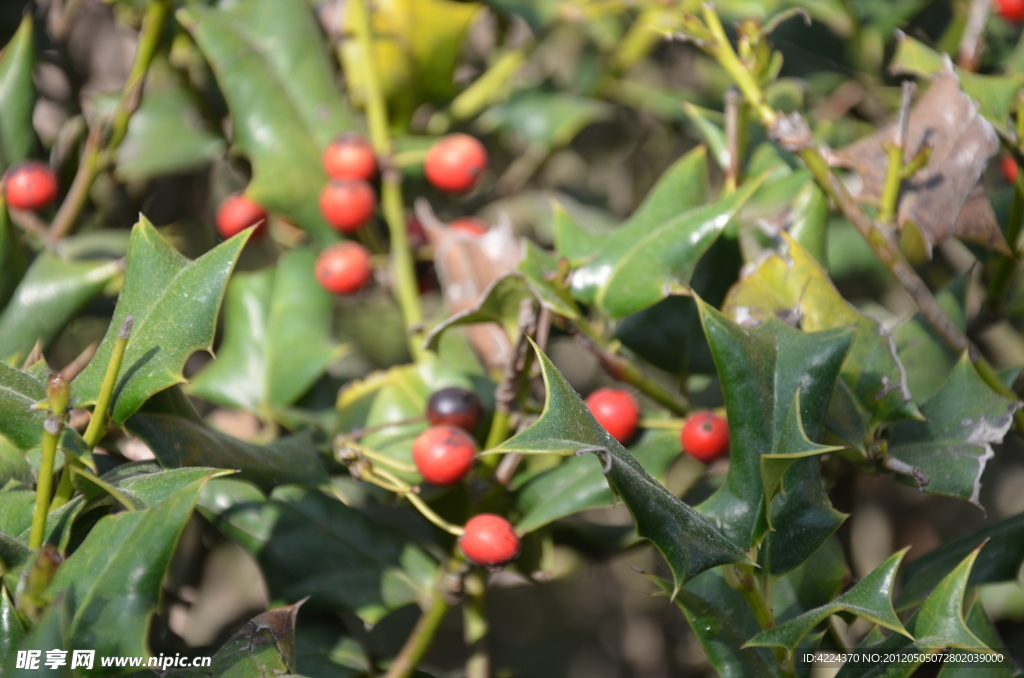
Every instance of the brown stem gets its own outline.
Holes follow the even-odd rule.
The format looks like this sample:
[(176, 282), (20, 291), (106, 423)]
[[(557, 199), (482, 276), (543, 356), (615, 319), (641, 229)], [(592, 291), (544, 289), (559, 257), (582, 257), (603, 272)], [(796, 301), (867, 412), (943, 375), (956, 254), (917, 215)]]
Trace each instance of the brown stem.
[(977, 70), (984, 47), (983, 37), (985, 28), (991, 9), (992, 0), (972, 0), (968, 12), (966, 25), (959, 46), (957, 62), (960, 67), (972, 72)]

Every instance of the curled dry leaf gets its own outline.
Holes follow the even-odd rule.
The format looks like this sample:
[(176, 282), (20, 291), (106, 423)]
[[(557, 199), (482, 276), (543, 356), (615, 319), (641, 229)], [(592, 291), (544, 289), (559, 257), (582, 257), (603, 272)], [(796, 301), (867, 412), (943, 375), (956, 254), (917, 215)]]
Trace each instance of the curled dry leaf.
[[(897, 213), (897, 224), (900, 229), (910, 226), (919, 229), (929, 258), (932, 246), (948, 238), (955, 237), (978, 243), (1006, 255), (1011, 255), (985, 191), (978, 183), (987, 162), (999, 151), (999, 139), (993, 126), (979, 114), (977, 105), (962, 91), (959, 80), (947, 58), (945, 67), (926, 94), (922, 96), (910, 112), (904, 153), (907, 162), (926, 144), (932, 147), (931, 158), (926, 166), (902, 184)], [(878, 202), (882, 193), (888, 166), (885, 144), (895, 141), (898, 125), (894, 123), (863, 139), (836, 152), (832, 159), (833, 164), (854, 169), (861, 177), (863, 186), (858, 198), (870, 202)]]
[[(486, 234), (475, 236), (446, 226), (438, 218), (425, 200), (421, 199), (416, 201), (416, 214), (425, 229), (430, 244), (435, 250), (434, 261), (448, 312), (453, 315), (467, 311), (475, 306), (492, 283), (502, 276), (515, 270), (523, 255), (522, 241), (514, 234), (510, 223), (506, 221), (492, 228)], [(511, 341), (503, 329), (496, 323), (481, 323), (465, 327), (467, 335), (478, 354), (489, 369), (502, 370), (512, 357)]]

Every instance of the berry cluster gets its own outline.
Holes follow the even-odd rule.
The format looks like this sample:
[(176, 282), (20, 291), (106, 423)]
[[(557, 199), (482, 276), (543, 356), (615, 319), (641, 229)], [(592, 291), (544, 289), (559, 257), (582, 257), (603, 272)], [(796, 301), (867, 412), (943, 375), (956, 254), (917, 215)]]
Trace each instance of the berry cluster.
[[(330, 179), (320, 192), (319, 205), (322, 216), (335, 230), (347, 235), (354, 234), (371, 220), (377, 209), (377, 194), (371, 182), (378, 176), (378, 159), (371, 144), (359, 134), (350, 133), (339, 136), (328, 145), (322, 157), (323, 168)], [(426, 155), (424, 169), (426, 177), (435, 187), (448, 192), (463, 192), (472, 188), (486, 169), (488, 162), (486, 150), (478, 140), (465, 134), (453, 134), (438, 141)], [(315, 268), (316, 278), (323, 287), (334, 294), (351, 294), (365, 286), (373, 276), (373, 270), (369, 251), (360, 244), (346, 241), (324, 249), (318, 258)], [(56, 194), (56, 181), (51, 170), (40, 163), (26, 163), (3, 182), (11, 206), (27, 209), (38, 209), (51, 201)], [(255, 228), (253, 237), (259, 237), (265, 229), (268, 213), (256, 201), (243, 194), (235, 194), (226, 198), (219, 207), (216, 217), (217, 230), (223, 238), (229, 238), (248, 228)], [(453, 221), (452, 227), (472, 236), (487, 232), (487, 224), (479, 219), (468, 217)]]
[[(627, 444), (635, 435), (640, 423), (640, 407), (633, 395), (621, 389), (602, 388), (593, 392), (585, 401), (596, 421), (614, 438), (622, 444)], [(693, 414), (685, 420), (680, 432), (680, 440), (683, 450), (699, 461), (709, 463), (727, 454), (729, 447), (729, 429), (725, 419), (712, 411), (701, 411)]]

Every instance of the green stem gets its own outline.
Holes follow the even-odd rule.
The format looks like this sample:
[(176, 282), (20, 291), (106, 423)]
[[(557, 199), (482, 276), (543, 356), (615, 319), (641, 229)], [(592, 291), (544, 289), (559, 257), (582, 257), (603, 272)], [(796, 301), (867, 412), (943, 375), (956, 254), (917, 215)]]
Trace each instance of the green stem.
[(498, 446), (508, 438), (510, 430), (510, 426), (511, 416), (510, 412), (500, 411), (496, 411), (493, 416), (491, 424), (485, 444), (484, 449), (488, 450)]
[(465, 563), (465, 560), (457, 544), (448, 562), (438, 570), (438, 576), (433, 597), (400, 651), (383, 678), (410, 678), (431, 645), (441, 622), (451, 605), (445, 594), (444, 587), (446, 580), (453, 575), (457, 574)]
[[(422, 313), (414, 264), (415, 260), (410, 246), (406, 227), (401, 186), (402, 176), (398, 170), (389, 166), (382, 171), (381, 197), (382, 211), (390, 233), (393, 262), (393, 272), (396, 295), (405, 323), (411, 356), (416, 360), (423, 354), (422, 339)], [(352, 0), (348, 4), (355, 36), (363, 56), (361, 60), (367, 120), (372, 145), (379, 156), (390, 157), (392, 152), (386, 103), (374, 64), (374, 49), (369, 10), (367, 0)]]
[(441, 517), (428, 506), (409, 485), (393, 474), (384, 469), (373, 467), (367, 479), (378, 484), (372, 476), (377, 475), (387, 483), (386, 488), (404, 496), (426, 518), (436, 526), (449, 533), (456, 536), (461, 536), (464, 532), (462, 527), (449, 523)]
[(63, 423), (60, 417), (51, 413), (45, 421), (42, 441), (41, 460), (37, 482), (35, 504), (29, 540), (29, 549), (37, 550), (42, 546), (45, 535), (46, 522), (49, 511), (57, 446)]
[(671, 394), (659, 384), (645, 375), (638, 367), (622, 356), (613, 354), (609, 349), (606, 341), (583, 321), (574, 325), (587, 348), (597, 357), (602, 367), (612, 378), (631, 385), (673, 413), (685, 417), (690, 409), (690, 404), (683, 396)]
[(880, 222), (887, 224), (893, 223), (895, 216), (898, 197), (902, 181), (903, 159), (903, 147), (896, 144), (890, 144), (885, 148), (888, 158), (888, 167), (879, 205), (878, 218)]
[(94, 408), (92, 418), (82, 438), (91, 451), (102, 438), (106, 430), (107, 410), (110, 404), (133, 322), (133, 316), (129, 315), (121, 326), (110, 357), (102, 386)]
[(472, 118), (507, 91), (507, 82), (516, 73), (526, 60), (528, 53), (533, 48), (532, 44), (507, 51), (478, 78), (452, 101), (449, 109), (453, 118), (457, 120), (464, 120)]
[(72, 474), (71, 467), (78, 462), (70, 457), (66, 457), (65, 462), (58, 485), (48, 510), (52, 511), (66, 504), (73, 496), (75, 491), (72, 481)]
[(488, 629), (488, 621), (486, 617), (486, 596), (487, 582), (485, 573), (479, 569), (474, 569), (465, 577), (465, 595), (463, 612), (464, 620), (464, 641), (470, 653), (466, 663), (466, 678), (490, 678), (490, 663), (486, 644)]
[(50, 227), (50, 238), (57, 241), (69, 233), (86, 203), (90, 189), (101, 168), (110, 161), (126, 135), (130, 120), (140, 103), (148, 71), (157, 48), (170, 7), (170, 0), (151, 0), (144, 17), (134, 60), (127, 80), (113, 114), (110, 138), (106, 146), (106, 151), (102, 153), (103, 124), (97, 123), (90, 132), (76, 176)]

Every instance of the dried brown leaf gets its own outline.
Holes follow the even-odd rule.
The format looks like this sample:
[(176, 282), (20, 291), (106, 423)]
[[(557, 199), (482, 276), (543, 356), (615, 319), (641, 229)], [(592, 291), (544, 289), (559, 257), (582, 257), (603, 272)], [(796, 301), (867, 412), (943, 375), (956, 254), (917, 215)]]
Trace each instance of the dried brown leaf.
[[(428, 240), (435, 253), (434, 261), (448, 313), (453, 315), (469, 310), (478, 303), (489, 286), (502, 276), (514, 270), (524, 253), (520, 238), (515, 235), (510, 223), (502, 223), (492, 228), (484, 235), (471, 235), (457, 229), (450, 228), (438, 219), (424, 199), (416, 202), (416, 213), (426, 232)], [(511, 341), (502, 328), (495, 323), (482, 323), (466, 326), (467, 336), (488, 369), (503, 370), (513, 355)]]
[[(901, 229), (911, 223), (916, 224), (926, 238), (929, 257), (933, 245), (952, 237), (978, 243), (1004, 254), (1010, 253), (987, 196), (978, 181), (988, 162), (999, 150), (999, 139), (992, 125), (979, 114), (976, 104), (962, 91), (958, 78), (947, 60), (946, 68), (936, 78), (932, 86), (910, 111), (904, 158), (909, 161), (925, 144), (932, 145), (932, 154), (927, 166), (902, 184), (897, 213), (897, 224)], [(898, 126), (894, 123), (851, 145), (836, 151), (832, 159), (833, 164), (854, 169), (861, 176), (863, 187), (858, 197), (863, 201), (877, 203), (881, 196), (889, 161), (884, 146), (895, 140)]]

